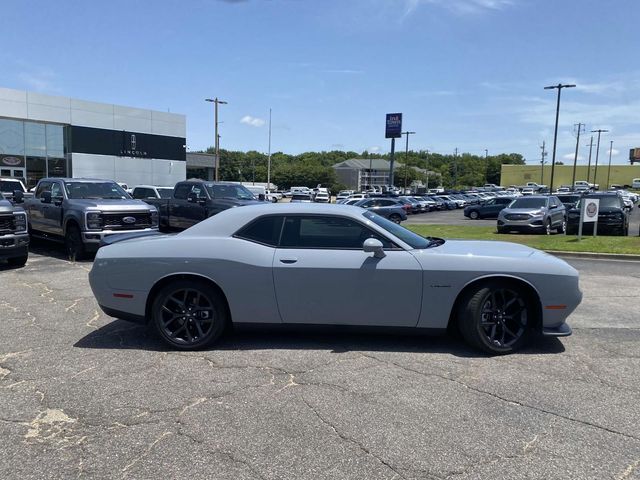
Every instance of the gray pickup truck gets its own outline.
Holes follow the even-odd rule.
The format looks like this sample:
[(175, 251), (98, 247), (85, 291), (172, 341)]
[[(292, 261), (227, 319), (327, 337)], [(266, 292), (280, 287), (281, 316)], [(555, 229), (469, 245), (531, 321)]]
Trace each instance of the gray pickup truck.
[(158, 231), (158, 213), (156, 208), (140, 200), (135, 200), (115, 182), (108, 180), (65, 178), (44, 178), (39, 181), (33, 198), (24, 199), (24, 206), (28, 216), (29, 228), (32, 236), (64, 241), (67, 252), (71, 259), (82, 259), (87, 253), (96, 251), (104, 237), (114, 234)]
[(27, 215), (23, 208), (12, 204), (7, 200), (0, 198), (0, 260), (6, 260), (12, 266), (23, 266), (26, 262), (28, 258), (28, 251), (29, 237), (27, 229)]

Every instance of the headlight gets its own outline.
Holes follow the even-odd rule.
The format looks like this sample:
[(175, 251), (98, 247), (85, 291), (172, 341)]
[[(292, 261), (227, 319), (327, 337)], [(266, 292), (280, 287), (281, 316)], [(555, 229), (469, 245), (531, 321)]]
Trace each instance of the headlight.
[(16, 232), (26, 232), (27, 230), (27, 217), (25, 213), (14, 213), (15, 226)]
[(158, 212), (157, 210), (153, 210), (152, 212), (151, 210), (151, 223), (152, 227), (157, 227), (159, 224), (159, 217)]
[(101, 212), (87, 212), (86, 217), (87, 229), (92, 230), (101, 230), (102, 226)]

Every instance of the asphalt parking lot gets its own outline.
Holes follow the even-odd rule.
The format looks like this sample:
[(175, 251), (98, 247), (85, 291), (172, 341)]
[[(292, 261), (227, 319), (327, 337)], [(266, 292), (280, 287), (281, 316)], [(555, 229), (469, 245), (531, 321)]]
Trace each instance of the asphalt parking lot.
[[(452, 225), (475, 226), (490, 226), (495, 227), (497, 219), (482, 219), (474, 220), (464, 217), (463, 213), (463, 209), (457, 209), (455, 210), (439, 211), (410, 215), (407, 220), (402, 224), (429, 224)], [(629, 232), (629, 236), (638, 236), (640, 229), (640, 208), (637, 204), (632, 211), (630, 219)]]
[(574, 336), (564, 339), (537, 339), (527, 350), (511, 356), (490, 358), (476, 353), (454, 338), (254, 332), (229, 334), (216, 349), (191, 353), (169, 352), (143, 328), (99, 313), (86, 279), (92, 262), (70, 263), (57, 251), (36, 246), (25, 269), (0, 268), (0, 315), (3, 333), (0, 339), (0, 479), (58, 478), (385, 479), (549, 479), (640, 479), (640, 315), (640, 262), (569, 260), (580, 271), (585, 300), (571, 318)]

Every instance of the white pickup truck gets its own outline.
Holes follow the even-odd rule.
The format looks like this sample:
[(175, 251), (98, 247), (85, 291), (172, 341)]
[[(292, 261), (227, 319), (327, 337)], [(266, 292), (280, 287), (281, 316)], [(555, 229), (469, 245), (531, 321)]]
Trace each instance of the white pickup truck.
[(578, 180), (574, 182), (574, 191), (581, 191), (598, 190), (599, 186), (600, 185), (592, 183), (585, 181)]

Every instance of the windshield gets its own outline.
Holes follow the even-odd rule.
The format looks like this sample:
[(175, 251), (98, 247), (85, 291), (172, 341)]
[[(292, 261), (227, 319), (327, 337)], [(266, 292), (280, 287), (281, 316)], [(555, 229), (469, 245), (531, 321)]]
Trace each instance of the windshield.
[[(589, 199), (599, 199), (599, 209), (606, 208), (622, 208), (620, 199), (617, 196), (611, 195), (610, 196), (592, 197), (586, 197)], [(576, 205), (576, 207), (580, 208), (581, 200)]]
[(255, 196), (245, 187), (241, 185), (225, 184), (209, 184), (205, 186), (213, 198), (233, 198), (243, 200), (255, 200)]
[(115, 182), (79, 182), (69, 181), (64, 183), (66, 192), (69, 199), (127, 199), (131, 198), (128, 193), (124, 190)]
[(6, 193), (11, 193), (16, 190), (23, 191), (22, 185), (18, 181), (8, 180), (2, 180), (0, 183), (0, 191)]
[(173, 189), (171, 188), (160, 188), (158, 189), (157, 189), (159, 197), (163, 199), (168, 199), (172, 198), (173, 194)]
[(295, 194), (292, 196), (292, 200), (300, 200), (298, 201), (310, 200), (310, 195), (304, 194)]
[(414, 233), (407, 229), (375, 213), (367, 211), (363, 213), (364, 217), (373, 222), (393, 235), (409, 245), (414, 249), (423, 249), (427, 248), (431, 245), (431, 241)]
[(536, 197), (538, 198), (519, 198), (513, 201), (508, 207), (512, 209), (526, 209), (541, 208), (546, 206), (546, 198)]
[(574, 203), (578, 201), (581, 197), (580, 195), (558, 195), (557, 198), (563, 203)]

